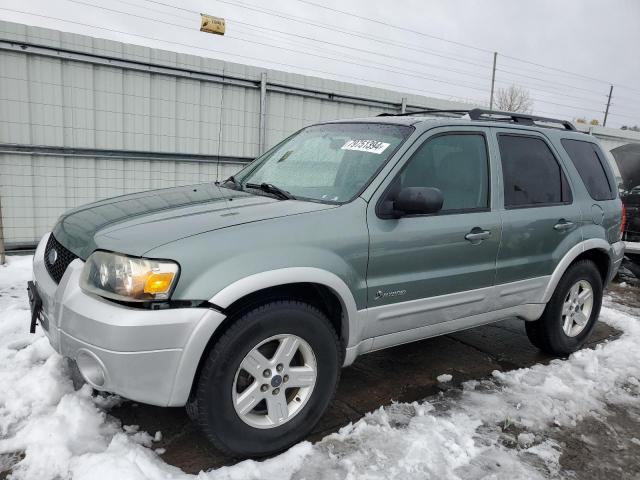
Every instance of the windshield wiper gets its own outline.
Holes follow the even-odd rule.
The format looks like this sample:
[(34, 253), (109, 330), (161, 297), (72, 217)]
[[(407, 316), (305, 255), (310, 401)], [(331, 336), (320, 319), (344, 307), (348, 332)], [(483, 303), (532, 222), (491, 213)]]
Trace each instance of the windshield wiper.
[(247, 188), (259, 189), (267, 193), (270, 193), (282, 199), (295, 200), (295, 197), (290, 193), (272, 184), (268, 183), (255, 184), (253, 183), (248, 183), (244, 185)]

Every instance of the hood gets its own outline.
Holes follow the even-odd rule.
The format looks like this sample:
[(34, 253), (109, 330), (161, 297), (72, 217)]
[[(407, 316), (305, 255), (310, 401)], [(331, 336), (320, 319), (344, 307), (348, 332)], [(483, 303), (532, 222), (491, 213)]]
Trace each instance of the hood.
[(109, 250), (140, 257), (152, 249), (173, 241), (206, 232), (236, 225), (331, 208), (336, 206), (295, 200), (284, 200), (223, 188), (211, 183), (156, 190), (121, 196), (89, 204), (70, 211), (62, 216), (54, 228), (53, 234), (59, 242), (80, 258), (85, 259), (96, 249)]

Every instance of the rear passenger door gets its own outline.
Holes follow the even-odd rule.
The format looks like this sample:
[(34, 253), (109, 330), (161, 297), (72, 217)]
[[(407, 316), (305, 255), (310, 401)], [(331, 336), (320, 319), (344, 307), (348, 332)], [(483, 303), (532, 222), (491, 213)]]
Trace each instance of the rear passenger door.
[(503, 206), (502, 211), (503, 233), (497, 261), (496, 292), (500, 309), (519, 304), (539, 302), (550, 275), (562, 257), (574, 246), (581, 241), (581, 210), (573, 198), (571, 183), (558, 153), (545, 136), (534, 131), (494, 128), (492, 137), (495, 142), (500, 159), (499, 164), (502, 171)]

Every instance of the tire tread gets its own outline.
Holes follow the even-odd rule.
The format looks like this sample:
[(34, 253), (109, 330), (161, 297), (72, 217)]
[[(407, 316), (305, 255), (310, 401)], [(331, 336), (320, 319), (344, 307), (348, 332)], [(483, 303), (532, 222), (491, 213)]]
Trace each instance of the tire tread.
[[(341, 346), (339, 338), (333, 326), (324, 313), (314, 306), (296, 299), (280, 299), (266, 302), (254, 308), (245, 310), (233, 320), (222, 336), (216, 342), (203, 365), (195, 397), (187, 406), (189, 416), (193, 419), (199, 428), (216, 449), (229, 456), (236, 456), (236, 452), (230, 450), (216, 432), (212, 429), (207, 420), (205, 410), (199, 407), (205, 403), (204, 391), (200, 386), (201, 381), (206, 383), (216, 366), (217, 361), (225, 347), (237, 333), (245, 328), (245, 323), (249, 321), (253, 315), (259, 314), (275, 307), (293, 306), (310, 311), (322, 321), (332, 334), (336, 345)], [(339, 367), (333, 390), (330, 394), (329, 403), (333, 400), (336, 394), (341, 372)], [(338, 347), (338, 366), (342, 365), (344, 358), (343, 348)]]

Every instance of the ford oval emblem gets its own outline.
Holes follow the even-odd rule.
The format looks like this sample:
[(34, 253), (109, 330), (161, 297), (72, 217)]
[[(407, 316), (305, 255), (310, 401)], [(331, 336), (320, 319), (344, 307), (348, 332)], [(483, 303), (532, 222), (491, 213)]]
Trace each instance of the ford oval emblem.
[(55, 249), (51, 249), (48, 254), (48, 258), (49, 264), (54, 265), (58, 258), (58, 254), (56, 249), (54, 248)]

